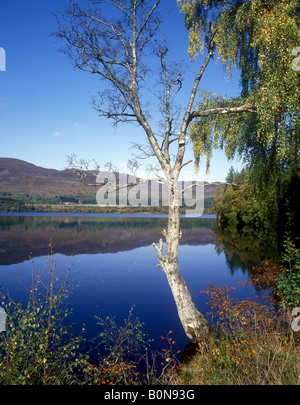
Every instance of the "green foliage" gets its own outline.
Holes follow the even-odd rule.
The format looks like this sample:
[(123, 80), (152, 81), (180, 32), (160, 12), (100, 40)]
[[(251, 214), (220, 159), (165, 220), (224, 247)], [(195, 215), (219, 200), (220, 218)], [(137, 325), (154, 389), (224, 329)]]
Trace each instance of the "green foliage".
[[(292, 49), (298, 46), (299, 32), (299, 5), (297, 1), (273, 0), (267, 4), (262, 0), (245, 0), (236, 2), (197, 0), (178, 0), (179, 6), (185, 17), (185, 22), (190, 34), (190, 42), (189, 53), (194, 57), (204, 50), (204, 45), (207, 45), (213, 32), (216, 51), (219, 58), (230, 73), (234, 64), (241, 70), (242, 95), (246, 96), (253, 90), (252, 96), (255, 100), (264, 118), (276, 111), (284, 111), (294, 107), (299, 113), (299, 106), (293, 102), (297, 100), (298, 76), (291, 68), (293, 58)], [(288, 108), (282, 108), (285, 103)]]
[(95, 193), (91, 191), (89, 194), (83, 195), (80, 192), (76, 195), (45, 195), (22, 193), (12, 195), (12, 193), (2, 192), (0, 195), (0, 212), (32, 212), (36, 210), (36, 205), (41, 210), (43, 210), (43, 206), (48, 205), (53, 205), (58, 206), (66, 202), (76, 203), (81, 204), (96, 204)]
[(242, 169), (241, 172), (235, 171), (232, 165), (225, 179), (227, 183), (234, 184), (232, 185), (237, 185), (241, 186), (245, 184), (247, 180), (247, 174), (245, 169)]
[[(300, 193), (300, 162), (298, 165), (294, 165), (286, 170), (282, 170), (280, 181), (279, 183), (280, 187), (280, 196), (278, 206), (278, 215), (277, 219), (278, 225), (278, 232), (280, 235), (284, 235), (288, 232), (290, 232), (292, 238), (297, 238), (299, 235), (300, 211), (299, 209)], [(299, 239), (295, 239), (296, 246), (300, 248)]]
[(127, 361), (132, 360), (135, 356), (140, 354), (141, 348), (146, 347), (145, 336), (142, 331), (143, 323), (142, 324), (137, 316), (134, 320), (133, 317), (133, 313), (134, 307), (132, 307), (130, 311), (127, 320), (126, 318), (124, 327), (120, 327), (116, 322), (115, 317), (108, 315), (105, 320), (97, 316), (98, 323), (101, 327), (102, 331), (99, 336), (101, 339), (101, 344), (104, 344), (105, 348), (112, 360)]
[(2, 295), (2, 306), (6, 312), (6, 331), (0, 334), (0, 384), (20, 385), (53, 384), (73, 384), (78, 382), (75, 371), (79, 365), (78, 351), (83, 341), (81, 337), (73, 337), (68, 334), (64, 322), (70, 312), (62, 304), (70, 292), (65, 282), (56, 290), (57, 279), (54, 274), (55, 264), (50, 256), (47, 265), (48, 270), (47, 275), (39, 274), (30, 289), (28, 302), (25, 306), (16, 302), (11, 297)]
[(216, 205), (214, 209), (218, 216), (219, 224), (222, 228), (229, 227), (233, 232), (234, 228), (239, 231), (245, 226), (262, 229), (266, 232), (278, 235), (279, 246), (282, 246), (283, 240), (281, 236), (290, 231), (291, 235), (294, 239), (298, 234), (298, 230), (297, 225), (299, 217), (298, 203), (299, 197), (300, 171), (297, 171), (296, 165), (281, 169), (280, 176), (276, 174), (270, 175), (268, 179), (268, 184), (263, 188), (251, 182), (243, 169), (241, 173), (235, 172), (231, 168), (225, 180), (235, 185), (225, 187), (224, 191), (218, 189), (215, 196)]
[(297, 249), (295, 245), (288, 236), (285, 241), (284, 246), (285, 250), (282, 256), (282, 264), (280, 267), (280, 272), (277, 280), (277, 286), (280, 292), (280, 295), (282, 299), (281, 303), (283, 307), (290, 310), (300, 305), (300, 249)]
[[(236, 155), (242, 158), (245, 148), (245, 143), (248, 141), (244, 134), (253, 134), (255, 128), (255, 124), (253, 114), (245, 113), (241, 113), (233, 116), (232, 114), (219, 114), (211, 115), (194, 120), (190, 125), (189, 130), (191, 139), (193, 143), (193, 148), (195, 159), (196, 169), (199, 166), (201, 157), (204, 153), (206, 156), (206, 170), (209, 171), (210, 167), (210, 162), (214, 149), (223, 148), (228, 159), (233, 159)], [(247, 100), (233, 99), (204, 91), (200, 93), (200, 102), (195, 109), (200, 110), (205, 110), (223, 107), (237, 107), (242, 104)]]
[[(293, 207), (297, 202), (296, 194), (285, 192), (289, 189), (282, 186), (274, 190), (258, 190), (248, 182), (244, 170), (240, 173), (234, 172), (231, 168), (226, 179), (230, 183), (237, 185), (227, 185), (224, 190), (218, 189), (215, 196), (216, 203), (214, 209), (217, 215), (218, 221), (218, 227), (216, 230), (218, 249), (222, 252), (223, 248), (231, 263), (233, 257), (237, 260), (237, 264), (243, 267), (245, 262), (249, 265), (256, 265), (262, 260), (267, 258), (277, 260), (283, 242), (281, 236), (287, 229), (291, 229), (291, 234), (294, 238), (298, 231), (295, 225), (295, 211)], [(282, 184), (288, 184), (288, 180), (281, 179)], [(282, 221), (278, 220), (282, 217)]]
[(213, 214), (214, 212), (215, 198), (213, 197), (206, 197), (204, 200), (204, 213), (207, 214)]
[(179, 4), (185, 16), (186, 25), (190, 33), (190, 54), (195, 56), (205, 48), (213, 33), (216, 53), (230, 74), (234, 65), (241, 71), (241, 93), (238, 97), (230, 98), (202, 91), (196, 110), (201, 111), (219, 107), (236, 107), (246, 104), (256, 105), (256, 113), (245, 112), (236, 114), (214, 114), (194, 120), (190, 126), (190, 131), (197, 168), (202, 155), (206, 154), (206, 165), (209, 170), (213, 149), (223, 148), (229, 160), (236, 156), (243, 158), (247, 168), (247, 176), (262, 211), (269, 213), (269, 220), (273, 219), (273, 227), (278, 217), (278, 211), (283, 198), (284, 181), (292, 171), (299, 174), (300, 114), (299, 93), (300, 89), (299, 72), (292, 69), (293, 49), (299, 46), (299, 1), (273, 0), (269, 2), (258, 0), (247, 0), (236, 2), (197, 0), (180, 0)]
[(222, 226), (226, 226), (240, 230), (245, 226), (257, 228), (262, 226), (264, 222), (264, 213), (260, 205), (254, 196), (250, 187), (241, 187), (236, 190), (230, 184), (226, 189), (223, 195), (219, 195), (215, 205), (215, 209), (219, 221)]
[(6, 197), (2, 198), (0, 196), (0, 212), (24, 212), (26, 211), (26, 207), (23, 201), (21, 201), (18, 199), (10, 197)]

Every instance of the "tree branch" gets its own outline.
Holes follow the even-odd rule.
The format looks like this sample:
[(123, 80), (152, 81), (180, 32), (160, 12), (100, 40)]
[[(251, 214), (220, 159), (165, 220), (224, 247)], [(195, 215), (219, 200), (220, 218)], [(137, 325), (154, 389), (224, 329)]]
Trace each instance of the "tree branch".
[(223, 114), (244, 113), (242, 112), (256, 113), (257, 111), (257, 107), (253, 104), (246, 104), (239, 107), (224, 107), (214, 108), (202, 111), (193, 111), (190, 115), (189, 122), (198, 117), (204, 117), (215, 114)]
[(185, 151), (186, 132), (190, 122), (191, 111), (193, 106), (197, 91), (202, 77), (210, 61), (214, 54), (215, 50), (215, 46), (213, 38), (214, 38), (216, 31), (214, 31), (211, 36), (208, 46), (208, 51), (204, 61), (196, 77), (195, 78), (193, 86), (186, 111), (183, 120), (181, 128), (179, 135), (178, 149), (175, 166), (177, 168), (181, 167), (183, 158)]
[(221, 182), (218, 182), (214, 183), (208, 183), (202, 184), (194, 183), (187, 187), (181, 190), (181, 192), (182, 194), (188, 190), (193, 187), (203, 187), (203, 188), (207, 186), (213, 186), (228, 185), (235, 186), (240, 188), (244, 186), (245, 185), (240, 185), (235, 183)]
[[(152, 244), (153, 246), (157, 251), (159, 261), (162, 268), (162, 269), (164, 268), (163, 265), (165, 261), (165, 258), (162, 253), (163, 249), (163, 241), (162, 237), (159, 241), (159, 245), (158, 246), (154, 243)], [(164, 229), (163, 233), (165, 236), (165, 232), (166, 232)]]

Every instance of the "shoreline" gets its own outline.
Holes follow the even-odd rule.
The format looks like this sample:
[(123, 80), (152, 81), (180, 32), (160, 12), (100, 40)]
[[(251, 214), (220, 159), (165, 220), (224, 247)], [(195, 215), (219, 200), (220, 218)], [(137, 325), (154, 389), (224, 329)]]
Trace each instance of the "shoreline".
[[(82, 213), (76, 212), (0, 212), (0, 217), (7, 216), (56, 216), (60, 217), (64, 216), (87, 217), (124, 217), (147, 218), (167, 218), (168, 214), (141, 213), (117, 213), (119, 212), (111, 213), (90, 213), (80, 212)], [(186, 216), (183, 214), (179, 216), (182, 218), (188, 218), (201, 219), (199, 218), (208, 219), (217, 219), (217, 216), (214, 214), (203, 214), (198, 217)]]

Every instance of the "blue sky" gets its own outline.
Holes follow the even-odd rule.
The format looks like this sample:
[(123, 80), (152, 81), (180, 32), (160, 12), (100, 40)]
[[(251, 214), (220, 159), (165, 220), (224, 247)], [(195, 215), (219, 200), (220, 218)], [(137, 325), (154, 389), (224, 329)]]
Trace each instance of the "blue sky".
[[(66, 0), (12, 0), (0, 2), (0, 46), (6, 50), (6, 71), (0, 71), (0, 156), (21, 159), (43, 167), (58, 169), (64, 169), (67, 163), (65, 155), (73, 153), (88, 160), (96, 159), (102, 166), (108, 161), (113, 161), (115, 166), (126, 163), (131, 156), (132, 151), (130, 147), (132, 141), (138, 142), (143, 136), (140, 129), (132, 125), (120, 125), (116, 130), (107, 119), (99, 117), (91, 105), (91, 97), (104, 87), (94, 75), (73, 69), (71, 62), (66, 56), (58, 51), (60, 46), (50, 34), (56, 30), (56, 21), (52, 13), (63, 8)], [(164, 0), (165, 4), (173, 10), (162, 28), (172, 51), (172, 55), (188, 62), (187, 48), (188, 36), (183, 24), (183, 16), (179, 14), (175, 0)], [(238, 75), (235, 71), (231, 80), (225, 80), (223, 67), (212, 60), (201, 82), (200, 89), (233, 96), (239, 94)], [(242, 166), (238, 161), (228, 162), (223, 151), (215, 151), (211, 164), (211, 173), (203, 178), (207, 181), (223, 181), (231, 165), (238, 169)], [(183, 97), (188, 95), (191, 88), (192, 73), (188, 70), (184, 84)], [(196, 72), (202, 62), (199, 58), (190, 68)], [(186, 160), (192, 159), (192, 146), (189, 145)], [(189, 171), (194, 170), (191, 164)]]

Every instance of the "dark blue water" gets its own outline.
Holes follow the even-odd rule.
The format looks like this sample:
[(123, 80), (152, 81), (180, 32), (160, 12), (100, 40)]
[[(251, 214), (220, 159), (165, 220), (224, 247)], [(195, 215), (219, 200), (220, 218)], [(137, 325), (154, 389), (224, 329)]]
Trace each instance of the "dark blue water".
[[(166, 218), (153, 216), (69, 215), (4, 215), (0, 216), (0, 281), (1, 291), (9, 290), (12, 297), (21, 301), (26, 301), (28, 294), (25, 289), (31, 287), (32, 275), (42, 271), (47, 272), (50, 239), (52, 240), (53, 258), (56, 267), (55, 272), (59, 279), (63, 281), (68, 271), (68, 282), (74, 285), (80, 284), (68, 298), (68, 302), (75, 312), (69, 320), (76, 321), (79, 331), (85, 323), (87, 337), (91, 337), (100, 332), (96, 325), (95, 315), (105, 318), (108, 313), (112, 314), (121, 325), (134, 305), (134, 314), (145, 324), (143, 331), (153, 340), (152, 348), (159, 349), (163, 346), (160, 336), (171, 330), (176, 344), (174, 349), (183, 351), (187, 343), (166, 278), (161, 268), (157, 266), (158, 261), (152, 243), (157, 243), (166, 224)], [(238, 281), (244, 281), (248, 274), (247, 269), (232, 264), (224, 251), (217, 250), (215, 243), (216, 237), (213, 231), (217, 221), (212, 217), (203, 217), (199, 219), (182, 219), (182, 237), (179, 249), (179, 264), (182, 276), (187, 283), (197, 308), (204, 314), (208, 311), (207, 296), (199, 292), (211, 281), (219, 285), (228, 284), (236, 287), (236, 296), (244, 299), (249, 292), (239, 286)]]

